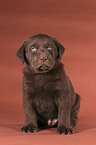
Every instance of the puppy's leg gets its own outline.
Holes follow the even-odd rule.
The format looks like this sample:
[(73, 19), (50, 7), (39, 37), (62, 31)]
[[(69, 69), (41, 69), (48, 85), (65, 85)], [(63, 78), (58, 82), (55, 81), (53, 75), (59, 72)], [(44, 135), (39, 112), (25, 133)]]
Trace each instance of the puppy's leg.
[[(70, 100), (71, 96), (70, 93), (64, 93), (59, 97), (58, 98), (58, 124), (57, 133), (60, 134), (72, 134), (73, 132), (71, 127), (70, 126), (70, 111), (71, 101), (70, 103), (71, 98)], [(65, 94), (64, 96), (62, 95)]]
[(70, 115), (71, 121), (71, 125), (72, 127), (76, 126), (76, 125), (78, 121), (78, 114), (80, 106), (80, 97), (77, 93), (76, 96), (76, 101), (71, 111), (71, 117)]
[(22, 130), (20, 131), (23, 131), (27, 133), (30, 132), (36, 132), (38, 127), (37, 122), (37, 118), (36, 113), (33, 106), (32, 107), (32, 103), (27, 95), (24, 95), (24, 103), (23, 101), (25, 114), (26, 125), (20, 129)]

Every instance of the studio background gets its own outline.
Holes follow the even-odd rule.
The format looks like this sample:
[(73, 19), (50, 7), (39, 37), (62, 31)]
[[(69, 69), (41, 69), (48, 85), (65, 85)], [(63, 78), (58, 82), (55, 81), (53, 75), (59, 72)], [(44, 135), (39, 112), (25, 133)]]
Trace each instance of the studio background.
[[(0, 1), (0, 143), (6, 145), (20, 145), (24, 144), (47, 145), (64, 145), (62, 144), (71, 145), (95, 145), (96, 143), (96, 0), (83, 0), (79, 1), (75, 0), (58, 0), (60, 1), (52, 0), (11, 0), (5, 1)], [(81, 104), (79, 116), (79, 120), (78, 125), (74, 128), (75, 134), (66, 136), (56, 134), (56, 129), (52, 129), (42, 130), (41, 132), (30, 134), (21, 133), (20, 129), (25, 122), (24, 116), (24, 112), (22, 102), (22, 76), (23, 78), (22, 70), (24, 66), (16, 57), (16, 53), (19, 48), (24, 40), (29, 37), (39, 33), (43, 33), (55, 37), (65, 48), (65, 53), (61, 61), (64, 63), (64, 67), (68, 76), (71, 80), (76, 92), (80, 93), (81, 99)]]

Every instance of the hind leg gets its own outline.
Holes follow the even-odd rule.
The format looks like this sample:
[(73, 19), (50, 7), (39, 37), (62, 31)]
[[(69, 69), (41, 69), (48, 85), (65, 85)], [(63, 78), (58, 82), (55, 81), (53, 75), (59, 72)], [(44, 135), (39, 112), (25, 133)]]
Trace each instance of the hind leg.
[(70, 125), (72, 128), (75, 127), (78, 121), (78, 117), (75, 113), (75, 115), (71, 115), (71, 124)]
[(76, 101), (72, 109), (70, 117), (71, 125), (72, 129), (75, 125), (76, 127), (76, 125), (78, 121), (78, 116), (80, 105), (80, 97), (77, 93), (76, 95)]

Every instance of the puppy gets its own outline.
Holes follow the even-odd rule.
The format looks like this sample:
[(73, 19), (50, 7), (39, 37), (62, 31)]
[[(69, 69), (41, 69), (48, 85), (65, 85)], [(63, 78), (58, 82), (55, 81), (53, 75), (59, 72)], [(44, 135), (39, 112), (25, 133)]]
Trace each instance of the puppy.
[(73, 133), (72, 129), (77, 123), (78, 119), (78, 115), (80, 103), (80, 95), (76, 94), (70, 81), (68, 77), (65, 72), (63, 65), (60, 61), (64, 52), (65, 48), (54, 38), (44, 34), (39, 34), (33, 36), (26, 40), (24, 42), (20, 48), (17, 52), (17, 58), (24, 64), (25, 61), (26, 66), (23, 71), (24, 75), (23, 80), (23, 103), (24, 107), (26, 124), (21, 130), (27, 133), (28, 132), (37, 132), (39, 127), (43, 127), (54, 126), (58, 124), (57, 129), (57, 133), (60, 134), (71, 134)]

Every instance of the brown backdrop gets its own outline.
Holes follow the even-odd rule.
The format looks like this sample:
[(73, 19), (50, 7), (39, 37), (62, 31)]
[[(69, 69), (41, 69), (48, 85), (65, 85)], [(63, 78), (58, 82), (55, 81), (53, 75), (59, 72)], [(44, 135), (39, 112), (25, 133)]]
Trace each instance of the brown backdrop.
[[(52, 145), (60, 145), (64, 144), (69, 145), (95, 145), (96, 143), (96, 0), (79, 0), (81, 1), (73, 0), (58, 0), (60, 1), (52, 0), (10, 0), (6, 1), (0, 1), (0, 140), (1, 144), (8, 145), (25, 145), (31, 144), (42, 145)], [(57, 38), (64, 46), (67, 49), (61, 61), (65, 64), (65, 69), (73, 84), (75, 89), (81, 96), (81, 107), (79, 115), (79, 122), (77, 126), (74, 130), (76, 134), (67, 136), (59, 135), (56, 134), (56, 129), (52, 129), (44, 130), (40, 132), (33, 134), (25, 134), (20, 132), (20, 128), (24, 123), (24, 113), (22, 105), (22, 69), (24, 66), (17, 60), (16, 56), (16, 52), (24, 40), (30, 36), (39, 33), (45, 33), (52, 36)]]

